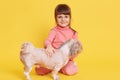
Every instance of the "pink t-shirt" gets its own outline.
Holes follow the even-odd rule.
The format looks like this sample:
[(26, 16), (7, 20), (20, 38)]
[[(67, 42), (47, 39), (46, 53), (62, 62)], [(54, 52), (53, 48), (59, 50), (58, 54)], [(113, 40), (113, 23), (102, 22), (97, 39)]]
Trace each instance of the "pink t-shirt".
[(75, 31), (69, 27), (61, 28), (63, 27), (56, 26), (55, 28), (51, 29), (51, 30), (48, 37), (45, 42), (45, 44), (44, 42), (45, 47), (49, 44), (51, 44), (55, 49), (59, 48), (61, 44), (62, 44), (66, 41), (70, 39), (78, 39), (78, 35), (76, 31)]

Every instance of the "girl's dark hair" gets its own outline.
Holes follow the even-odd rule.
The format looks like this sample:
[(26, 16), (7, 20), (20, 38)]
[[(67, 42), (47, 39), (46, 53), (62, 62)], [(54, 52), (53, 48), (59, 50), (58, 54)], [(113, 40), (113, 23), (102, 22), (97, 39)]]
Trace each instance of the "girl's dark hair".
[(60, 4), (56, 6), (55, 11), (55, 21), (57, 16), (57, 15), (62, 14), (66, 15), (70, 15), (70, 19), (71, 17), (71, 10), (69, 6), (65, 4)]

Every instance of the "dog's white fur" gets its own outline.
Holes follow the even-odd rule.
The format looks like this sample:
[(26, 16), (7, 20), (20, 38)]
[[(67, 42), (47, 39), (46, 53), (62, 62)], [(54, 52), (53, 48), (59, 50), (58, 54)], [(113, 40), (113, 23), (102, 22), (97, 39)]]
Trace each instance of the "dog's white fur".
[(58, 71), (67, 63), (70, 57), (75, 55), (81, 52), (82, 48), (82, 46), (80, 42), (77, 40), (71, 39), (67, 41), (62, 45), (61, 46), (59, 49), (57, 49), (52, 57), (47, 56), (45, 52), (46, 52), (45, 49), (41, 48), (35, 48), (30, 42), (26, 42), (22, 44), (21, 50), (20, 57), (21, 60), (24, 65), (24, 75), (26, 76), (27, 80), (31, 80), (30, 76), (29, 74), (32, 69), (33, 65), (38, 64), (41, 66), (43, 66), (47, 68), (52, 70), (52, 75), (54, 80), (59, 80), (59, 77), (57, 75)]

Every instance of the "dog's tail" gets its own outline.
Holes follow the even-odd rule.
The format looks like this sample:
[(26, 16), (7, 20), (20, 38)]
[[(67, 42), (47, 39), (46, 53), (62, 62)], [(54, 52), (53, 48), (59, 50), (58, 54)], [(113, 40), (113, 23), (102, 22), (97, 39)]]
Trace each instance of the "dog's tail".
[(33, 43), (27, 42), (26, 42), (22, 44), (20, 53), (21, 55), (25, 54), (29, 54), (33, 51), (34, 47), (32, 44)]

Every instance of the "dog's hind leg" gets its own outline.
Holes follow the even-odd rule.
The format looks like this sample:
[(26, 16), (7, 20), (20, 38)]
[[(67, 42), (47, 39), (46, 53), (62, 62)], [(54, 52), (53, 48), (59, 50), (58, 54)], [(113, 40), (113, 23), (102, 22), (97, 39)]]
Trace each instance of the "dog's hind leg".
[(30, 73), (32, 69), (32, 66), (25, 66), (24, 70), (24, 74), (27, 79), (27, 80), (31, 80)]

